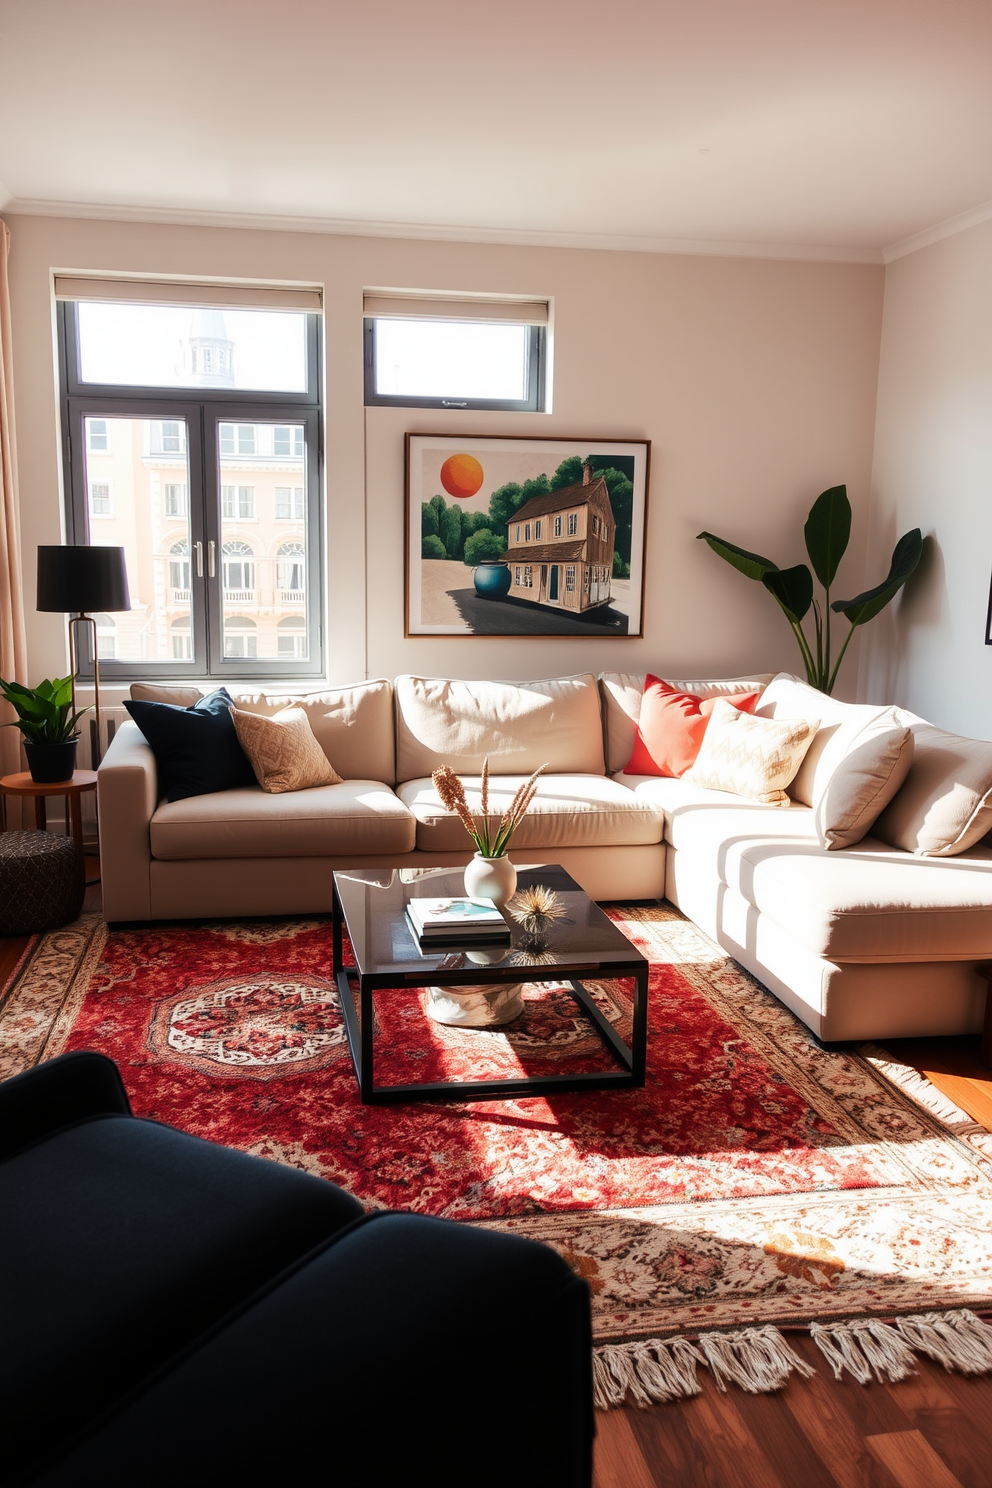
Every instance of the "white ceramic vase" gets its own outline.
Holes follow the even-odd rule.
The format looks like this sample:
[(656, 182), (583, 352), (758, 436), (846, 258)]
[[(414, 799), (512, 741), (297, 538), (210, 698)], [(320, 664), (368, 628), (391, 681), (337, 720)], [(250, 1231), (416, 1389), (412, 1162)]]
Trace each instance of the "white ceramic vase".
[(482, 904), (491, 903), (499, 909), (503, 908), (515, 892), (517, 881), (516, 868), (507, 855), (486, 858), (477, 852), (465, 868), (464, 880), (466, 896), (474, 902)]
[(428, 987), (427, 1013), (432, 1020), (441, 1024), (457, 1027), (490, 1027), (503, 1025), (517, 1018), (524, 1010), (522, 984), (498, 985), (477, 985), (462, 987)]

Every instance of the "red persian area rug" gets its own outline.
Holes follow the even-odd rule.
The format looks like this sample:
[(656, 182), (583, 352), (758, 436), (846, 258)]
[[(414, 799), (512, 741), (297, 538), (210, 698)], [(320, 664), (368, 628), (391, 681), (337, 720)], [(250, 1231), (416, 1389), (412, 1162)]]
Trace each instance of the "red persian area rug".
[[(801, 1023), (675, 910), (661, 905), (611, 909), (611, 917), (651, 961), (648, 1063), (645, 1087), (503, 1100), (361, 1106), (331, 970), (330, 922), (320, 919), (170, 926), (110, 933), (96, 915), (38, 939), (9, 982), (0, 1005), (0, 1074), (5, 1076), (69, 1049), (97, 1049), (116, 1060), (136, 1113), (332, 1180), (369, 1205), (404, 1209), (523, 1234), (557, 1248), (589, 1283), (593, 1297), (599, 1403), (663, 1400), (695, 1391), (698, 1364), (753, 1391), (774, 1388), (802, 1364), (779, 1330), (809, 1326), (833, 1369), (896, 1380), (911, 1371), (914, 1349), (975, 1373), (992, 1368), (992, 1332), (975, 1315), (992, 1307), (992, 1137), (880, 1049), (825, 1050)], [(376, 994), (377, 1078), (387, 1083), (469, 1080), (608, 1067), (610, 1058), (580, 1007), (551, 980), (527, 988), (524, 1015), (502, 1029), (444, 1028), (424, 1016), (425, 991)], [(621, 1034), (630, 1023), (629, 987), (607, 981), (586, 984)]]

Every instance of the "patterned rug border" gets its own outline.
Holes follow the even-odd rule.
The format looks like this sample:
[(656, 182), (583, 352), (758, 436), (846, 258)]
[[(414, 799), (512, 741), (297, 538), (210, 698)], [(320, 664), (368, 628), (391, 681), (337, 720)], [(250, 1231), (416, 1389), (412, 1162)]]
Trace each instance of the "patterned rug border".
[[(841, 1285), (845, 1266), (836, 1253), (864, 1239), (879, 1244), (887, 1223), (948, 1236), (987, 1233), (992, 1206), (992, 1133), (949, 1100), (931, 1082), (874, 1042), (838, 1050), (823, 1047), (794, 1015), (673, 907), (613, 906), (613, 916), (655, 956), (673, 967), (848, 1144), (868, 1143), (887, 1180), (877, 1188), (769, 1195), (756, 1198), (696, 1198), (640, 1209), (603, 1209), (460, 1221), (540, 1240), (556, 1249), (591, 1283), (595, 1314), (597, 1402), (606, 1408), (629, 1399), (644, 1405), (698, 1392), (697, 1368), (708, 1368), (723, 1389), (729, 1382), (755, 1392), (779, 1388), (791, 1373), (808, 1371), (780, 1332), (809, 1331), (838, 1378), (845, 1369), (861, 1380), (906, 1378), (918, 1352), (970, 1374), (992, 1371), (992, 1331), (979, 1318), (992, 1312), (992, 1262), (934, 1284), (880, 1271), (877, 1286), (861, 1285), (857, 1301)], [(109, 935), (101, 915), (91, 914), (30, 944), (0, 992), (0, 1079), (56, 1056), (65, 1047)], [(737, 1246), (770, 1259), (781, 1272), (770, 1295), (733, 1293), (716, 1305), (692, 1297), (691, 1276), (687, 1302), (659, 1295), (652, 1305), (635, 1295), (630, 1308), (603, 1305), (610, 1277), (629, 1273), (634, 1293), (650, 1272), (650, 1259), (719, 1263), (721, 1245), (727, 1254)], [(323, 922), (304, 920), (204, 925), (211, 932), (268, 945)]]

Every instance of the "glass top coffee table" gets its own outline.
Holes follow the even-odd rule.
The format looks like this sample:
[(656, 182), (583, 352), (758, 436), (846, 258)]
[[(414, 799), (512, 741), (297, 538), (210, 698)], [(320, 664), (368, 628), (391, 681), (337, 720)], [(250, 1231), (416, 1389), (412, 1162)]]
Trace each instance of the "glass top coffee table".
[[(509, 944), (466, 947), (467, 955), (451, 944), (422, 950), (405, 912), (409, 898), (464, 895), (463, 869), (402, 882), (398, 872), (353, 870), (333, 875), (333, 967), (362, 1104), (450, 1098), (465, 1101), (526, 1096), (552, 1090), (562, 1092), (643, 1086), (645, 1078), (649, 963), (564, 870), (553, 864), (518, 869), (518, 888), (544, 884), (556, 891), (567, 915), (536, 951), (523, 931), (512, 924)], [(464, 1080), (382, 1085), (376, 1082), (373, 993), (381, 990), (548, 982), (551, 978), (577, 1002), (614, 1062), (614, 1068), (474, 1081)], [(579, 979), (585, 975), (609, 980), (630, 979), (634, 985), (630, 1043), (625, 1042)], [(347, 929), (356, 965), (345, 966), (343, 934)]]

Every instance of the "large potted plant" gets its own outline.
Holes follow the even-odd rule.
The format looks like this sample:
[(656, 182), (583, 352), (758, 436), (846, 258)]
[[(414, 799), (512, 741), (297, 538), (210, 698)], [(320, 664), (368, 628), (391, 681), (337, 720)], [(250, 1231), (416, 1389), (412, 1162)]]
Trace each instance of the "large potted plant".
[(77, 723), (89, 708), (73, 711), (73, 693), (71, 676), (42, 681), (37, 688), (30, 688), (16, 682), (6, 682), (0, 677), (0, 692), (18, 715), (17, 721), (3, 726), (18, 727), (22, 732), (32, 780), (40, 784), (60, 783), (72, 779), (78, 741)]
[[(816, 575), (825, 592), (822, 602), (814, 598), (812, 573), (804, 563), (784, 570), (768, 559), (705, 531), (697, 536), (746, 577), (761, 582), (779, 604), (798, 642), (809, 685), (831, 695), (845, 651), (856, 629), (877, 615), (891, 600), (914, 571), (922, 555), (923, 541), (920, 529), (913, 529), (897, 541), (888, 574), (881, 583), (849, 600), (830, 601), (831, 586), (848, 545), (851, 526), (851, 509), (844, 484), (823, 491), (811, 508), (804, 529), (806, 549)], [(843, 614), (850, 626), (836, 659), (832, 661), (831, 612)], [(802, 623), (812, 609), (815, 630), (809, 638)]]

